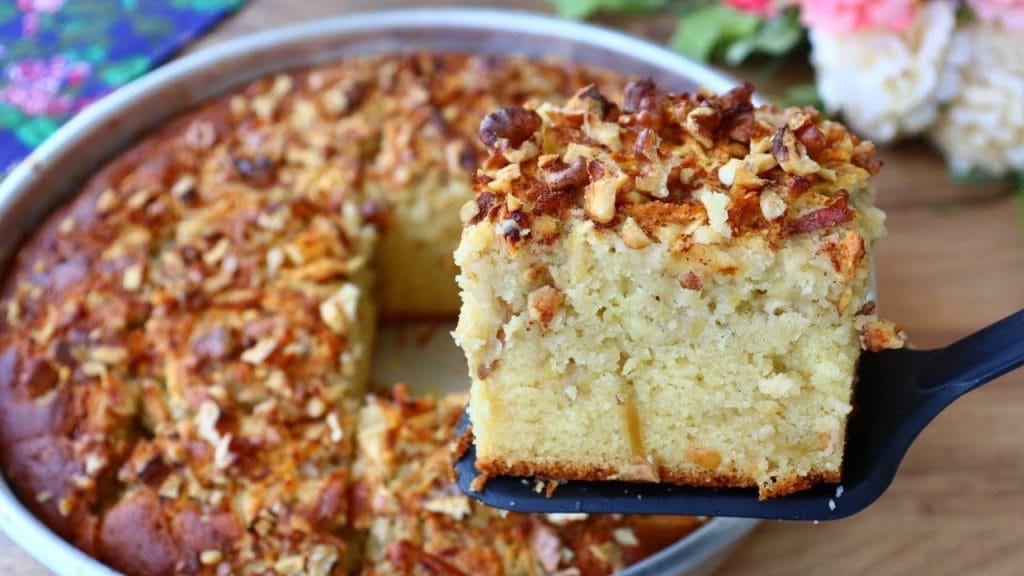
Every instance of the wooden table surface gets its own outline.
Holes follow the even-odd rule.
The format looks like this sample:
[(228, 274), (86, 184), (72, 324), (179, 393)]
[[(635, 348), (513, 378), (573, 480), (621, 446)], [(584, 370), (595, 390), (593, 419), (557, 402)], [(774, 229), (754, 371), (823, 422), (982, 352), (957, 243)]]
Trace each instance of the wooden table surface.
[[(872, 507), (854, 517), (827, 524), (769, 522), (763, 523), (720, 573), (761, 575), (962, 574), (1010, 575), (1024, 573), (1024, 371), (1017, 371), (967, 396), (946, 410), (914, 443), (889, 491)], [(882, 151), (886, 165), (878, 179), (881, 206), (888, 212), (889, 235), (876, 250), (881, 312), (902, 324), (917, 345), (924, 347), (944, 345), (1024, 306), (1024, 229), (1019, 205), (993, 187), (964, 188), (950, 183), (940, 158), (924, 144), (910, 144)], [(241, 12), (199, 43), (199, 47), (279, 24), (374, 7), (393, 7), (430, 2), (311, 0), (251, 0)], [(34, 576), (46, 571), (0, 534), (0, 574)], [(671, 18), (632, 17), (604, 22), (663, 43), (672, 31)], [(544, 2), (529, 0), (493, 3), (548, 12)]]

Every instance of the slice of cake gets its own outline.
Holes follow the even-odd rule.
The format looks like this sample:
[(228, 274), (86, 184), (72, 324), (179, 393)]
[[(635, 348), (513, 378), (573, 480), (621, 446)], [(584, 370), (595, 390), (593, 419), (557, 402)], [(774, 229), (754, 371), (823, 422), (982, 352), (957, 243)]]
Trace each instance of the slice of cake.
[(389, 398), (372, 396), (360, 413), (352, 506), (354, 528), (368, 531), (362, 576), (445, 574), (499, 575), (506, 574), (540, 575), (557, 573), (584, 576), (609, 574), (646, 557), (700, 526), (701, 520), (690, 517), (665, 517), (558, 515), (541, 516), (500, 511), (474, 502), (460, 491), (450, 477), (450, 440), (468, 397), (464, 394), (453, 394), (439, 400), (410, 397), (404, 386), (398, 385)]
[(840, 480), (845, 429), (860, 350), (901, 345), (893, 325), (876, 320), (870, 294), (869, 250), (883, 231), (884, 214), (874, 207), (870, 178), (879, 168), (872, 145), (809, 109), (754, 107), (749, 84), (724, 94), (665, 94), (649, 80), (629, 84), (621, 104), (610, 102), (593, 88), (583, 89), (563, 107), (502, 108), (485, 117), (479, 133), (491, 152), (479, 171), (475, 200), (462, 207), (464, 231), (456, 256), (463, 304), (455, 337), (466, 354), (473, 383), (470, 406), (479, 469), (486, 474), (512, 474), (557, 479), (605, 479), (758, 488), (762, 497), (785, 495), (820, 482)]

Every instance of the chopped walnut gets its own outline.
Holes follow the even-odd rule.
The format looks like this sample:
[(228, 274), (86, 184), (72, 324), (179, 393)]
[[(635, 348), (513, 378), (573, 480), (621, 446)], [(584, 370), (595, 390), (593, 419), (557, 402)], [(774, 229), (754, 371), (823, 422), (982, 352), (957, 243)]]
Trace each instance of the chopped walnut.
[(137, 291), (142, 287), (144, 271), (144, 264), (140, 263), (134, 263), (125, 269), (122, 276), (122, 287), (128, 291)]
[(582, 157), (578, 157), (568, 164), (556, 161), (550, 164), (546, 169), (544, 176), (545, 183), (553, 190), (561, 190), (584, 186), (589, 182), (590, 176), (586, 166), (586, 162)]
[(352, 283), (346, 283), (333, 294), (322, 302), (319, 309), (321, 319), (334, 333), (343, 334), (347, 329), (356, 320), (358, 304), (360, 296), (360, 290), (358, 286)]
[(585, 189), (585, 208), (588, 215), (595, 221), (602, 224), (610, 222), (615, 217), (616, 211), (615, 202), (619, 190), (629, 178), (622, 172), (616, 172), (611, 175), (596, 181), (592, 181)]
[(708, 106), (701, 106), (694, 109), (687, 114), (685, 122), (685, 129), (705, 148), (710, 148), (714, 146), (714, 135), (721, 122), (721, 117), (718, 111)]
[(519, 107), (502, 107), (486, 116), (481, 123), (479, 131), (480, 140), (487, 146), (494, 146), (499, 139), (505, 139), (513, 147), (517, 147), (532, 136), (541, 125), (542, 120), (536, 111)]
[(620, 232), (623, 241), (626, 246), (632, 249), (641, 249), (651, 245), (653, 242), (647, 234), (632, 217), (627, 217), (622, 226)]
[(542, 327), (547, 328), (554, 317), (559, 311), (564, 300), (564, 294), (554, 286), (546, 285), (532, 291), (528, 296), (528, 301), (529, 317), (531, 321), (539, 323)]
[(822, 167), (808, 155), (806, 147), (787, 126), (776, 131), (771, 143), (771, 152), (780, 165), (787, 173), (806, 176), (818, 173)]
[(905, 340), (900, 327), (891, 321), (876, 319), (870, 319), (861, 323), (860, 334), (861, 348), (874, 352), (878, 352), (885, 349), (898, 349), (904, 346)]
[(787, 208), (787, 203), (779, 194), (773, 191), (766, 191), (761, 194), (759, 198), (759, 204), (762, 215), (767, 221), (773, 221), (785, 215)]
[(306, 572), (307, 576), (330, 576), (339, 559), (339, 553), (336, 547), (325, 544), (318, 544), (314, 546), (309, 555), (306, 564)]
[(201, 552), (199, 557), (200, 561), (203, 565), (214, 565), (219, 563), (223, 560), (223, 555), (221, 551), (217, 549), (209, 549)]

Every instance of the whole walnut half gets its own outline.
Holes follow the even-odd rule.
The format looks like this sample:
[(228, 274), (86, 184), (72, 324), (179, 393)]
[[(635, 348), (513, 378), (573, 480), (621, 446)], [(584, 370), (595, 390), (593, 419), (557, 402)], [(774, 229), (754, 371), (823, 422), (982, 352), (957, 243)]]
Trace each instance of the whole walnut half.
[(487, 115), (480, 124), (479, 137), (486, 146), (493, 146), (499, 139), (503, 138), (507, 140), (511, 146), (517, 147), (530, 137), (541, 125), (542, 121), (540, 117), (535, 111), (520, 107), (502, 107)]

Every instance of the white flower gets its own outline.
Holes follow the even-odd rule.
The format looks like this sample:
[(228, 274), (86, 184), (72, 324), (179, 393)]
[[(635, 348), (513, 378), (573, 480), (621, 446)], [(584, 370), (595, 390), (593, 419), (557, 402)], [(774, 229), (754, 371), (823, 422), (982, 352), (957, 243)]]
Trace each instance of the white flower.
[(951, 167), (956, 171), (978, 170), (997, 176), (1013, 171), (1024, 172), (1024, 36), (1018, 31), (1007, 30), (995, 24), (976, 23), (958, 32), (951, 51), (944, 89), (952, 92), (952, 100), (941, 112), (931, 134), (934, 141), (944, 152)]
[(810, 29), (811, 59), (816, 71), (816, 81), (819, 93), (830, 112), (841, 111), (849, 125), (859, 133), (880, 142), (888, 142), (901, 135), (918, 133), (928, 128), (938, 114), (940, 74), (954, 32), (956, 3), (948, 0), (926, 2), (918, 9), (910, 26), (898, 32), (880, 28), (833, 36), (818, 29)]

